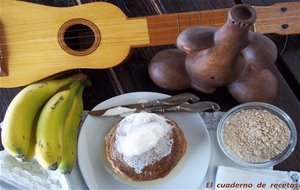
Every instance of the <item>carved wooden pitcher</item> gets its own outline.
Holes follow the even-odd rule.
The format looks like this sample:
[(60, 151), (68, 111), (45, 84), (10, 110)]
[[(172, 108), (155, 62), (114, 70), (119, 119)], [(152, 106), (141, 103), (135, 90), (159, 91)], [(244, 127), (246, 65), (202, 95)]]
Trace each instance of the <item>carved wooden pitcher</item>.
[[(175, 90), (180, 90), (190, 87), (205, 93), (213, 93), (217, 87), (228, 85), (229, 92), (240, 102), (258, 101), (269, 102), (276, 96), (277, 88), (277, 81), (273, 74), (267, 69), (276, 62), (277, 50), (273, 42), (265, 36), (253, 32), (249, 32), (249, 29), (256, 20), (256, 15), (255, 11), (251, 6), (245, 5), (237, 5), (229, 11), (227, 22), (219, 29), (208, 27), (191, 27), (184, 31), (178, 36), (177, 43), (179, 50), (167, 50), (160, 52), (154, 56), (149, 66), (149, 72), (152, 79), (156, 84), (164, 88)], [(178, 82), (179, 86), (174, 79), (176, 77), (185, 82)]]

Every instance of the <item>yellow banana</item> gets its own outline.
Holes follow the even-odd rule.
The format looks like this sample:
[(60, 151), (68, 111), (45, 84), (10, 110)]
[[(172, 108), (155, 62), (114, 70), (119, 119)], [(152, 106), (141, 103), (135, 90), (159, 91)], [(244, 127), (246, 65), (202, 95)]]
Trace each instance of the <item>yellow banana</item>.
[(69, 111), (64, 124), (63, 143), (63, 148), (62, 159), (59, 165), (58, 170), (60, 173), (65, 174), (70, 174), (72, 170), (76, 163), (77, 153), (77, 141), (80, 122), (82, 113), (83, 113), (83, 107), (82, 94), (85, 86), (83, 85), (82, 85), (74, 98), (72, 105)]
[(32, 141), (31, 139), (31, 143), (29, 149), (27, 153), (22, 161), (23, 162), (32, 160), (33, 156), (34, 158), (35, 152), (35, 143), (36, 145), (35, 140), (34, 138)]
[(40, 109), (36, 115), (34, 121), (32, 130), (31, 134), (30, 145), (29, 149), (23, 160), (24, 161), (29, 161), (33, 159), (31, 158), (33, 158), (35, 154), (36, 138), (36, 128), (38, 120), (39, 117), (42, 109)]
[(68, 112), (71, 107), (74, 98), (81, 85), (80, 81), (74, 81), (71, 85), (70, 89), (59, 92), (52, 97), (46, 104), (43, 109), (41, 113), (37, 124), (36, 139), (36, 143), (35, 155), (37, 160), (42, 167), (52, 170), (56, 170), (61, 160), (62, 154), (62, 147), (63, 129), (65, 120)]
[(71, 83), (73, 79), (71, 78), (64, 78), (66, 79), (54, 80), (48, 81), (35, 83), (28, 86), (21, 90), (12, 101), (9, 106), (6, 112), (3, 123), (1, 136), (3, 145), (7, 152), (14, 156), (19, 160), (24, 161), (31, 158), (33, 156), (33, 152), (31, 148), (33, 143), (34, 138), (32, 136), (33, 131), (35, 131), (35, 120), (36, 116), (46, 101), (62, 87)]

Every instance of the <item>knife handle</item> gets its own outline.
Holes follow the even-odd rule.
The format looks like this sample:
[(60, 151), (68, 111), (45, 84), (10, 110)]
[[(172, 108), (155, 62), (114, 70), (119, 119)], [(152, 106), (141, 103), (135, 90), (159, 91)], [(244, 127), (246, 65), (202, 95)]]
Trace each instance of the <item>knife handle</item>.
[(199, 102), (192, 104), (188, 104), (180, 105), (165, 107), (153, 107), (145, 109), (142, 111), (153, 113), (157, 113), (174, 112), (199, 112), (209, 110), (215, 111), (219, 111), (220, 110), (220, 106), (217, 104), (213, 102), (207, 101), (203, 101), (205, 102)]
[(165, 99), (152, 101), (147, 103), (145, 103), (143, 104), (143, 108), (155, 107), (160, 106), (173, 106), (177, 105), (182, 104), (189, 101), (196, 102), (197, 102), (201, 99), (199, 97), (191, 93), (183, 93)]
[(219, 111), (220, 110), (220, 106), (217, 103), (209, 101), (201, 101), (203, 102), (199, 102), (192, 104), (190, 104), (180, 105), (182, 111), (189, 112), (199, 112), (209, 110), (215, 111)]

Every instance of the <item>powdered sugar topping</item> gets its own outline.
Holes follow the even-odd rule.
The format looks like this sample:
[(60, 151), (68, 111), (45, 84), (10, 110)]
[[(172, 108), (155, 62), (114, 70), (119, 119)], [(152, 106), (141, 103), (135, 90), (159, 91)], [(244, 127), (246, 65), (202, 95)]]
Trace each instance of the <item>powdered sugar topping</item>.
[(141, 173), (143, 168), (148, 165), (152, 164), (170, 154), (173, 142), (170, 133), (173, 126), (167, 122), (167, 119), (163, 117), (156, 114), (143, 112), (133, 114), (123, 119), (119, 124), (119, 126), (116, 131), (116, 135), (115, 148), (119, 154), (122, 154), (124, 160), (129, 166), (133, 167), (136, 173)]

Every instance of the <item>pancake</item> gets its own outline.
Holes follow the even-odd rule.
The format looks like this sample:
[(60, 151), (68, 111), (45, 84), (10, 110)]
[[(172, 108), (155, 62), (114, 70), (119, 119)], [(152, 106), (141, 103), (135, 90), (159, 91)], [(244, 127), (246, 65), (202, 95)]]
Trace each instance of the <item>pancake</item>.
[[(114, 171), (123, 178), (134, 181), (148, 181), (163, 178), (168, 175), (177, 164), (186, 152), (187, 144), (184, 134), (175, 121), (160, 115), (149, 113), (135, 113), (123, 119), (115, 124), (105, 138), (105, 146), (106, 156)], [(127, 143), (126, 139), (126, 135), (130, 135), (129, 140), (135, 139), (134, 134), (138, 130), (143, 127), (148, 130), (154, 130), (152, 131), (147, 131), (139, 141), (132, 141), (135, 142), (139, 142), (137, 147), (133, 144)], [(127, 129), (134, 125), (134, 120), (138, 117), (148, 117), (149, 121), (146, 119), (141, 119), (144, 123), (130, 131)], [(151, 134), (155, 134), (159, 138), (158, 142), (151, 140)], [(127, 152), (122, 150), (125, 140), (129, 147), (126, 148)], [(156, 131), (158, 127), (163, 125), (164, 129)], [(131, 131), (133, 135), (129, 134)], [(128, 155), (129, 153), (135, 155)], [(145, 143), (142, 146), (141, 143)], [(149, 139), (149, 141), (145, 140)], [(149, 146), (153, 145), (153, 147)], [(141, 114), (143, 115), (136, 115)]]

